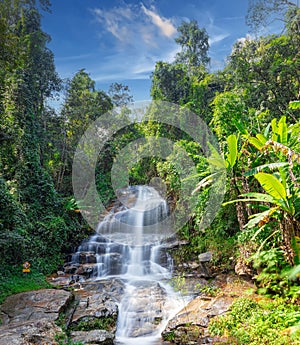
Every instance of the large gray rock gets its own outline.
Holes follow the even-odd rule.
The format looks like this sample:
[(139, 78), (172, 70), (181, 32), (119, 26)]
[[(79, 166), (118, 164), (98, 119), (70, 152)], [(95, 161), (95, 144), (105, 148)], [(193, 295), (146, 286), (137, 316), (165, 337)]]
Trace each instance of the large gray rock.
[(56, 340), (56, 336), (62, 332), (62, 329), (59, 327), (52, 321), (45, 319), (29, 321), (24, 322), (12, 323), (0, 327), (0, 345), (59, 345)]
[(221, 315), (228, 311), (234, 299), (226, 295), (220, 297), (210, 298), (206, 297), (204, 298), (200, 296), (194, 299), (173, 318), (169, 322), (166, 328), (162, 334), (163, 338), (168, 339), (168, 335), (172, 335), (174, 344), (199, 344), (210, 343), (207, 331), (208, 324), (210, 319), (218, 315)]
[(205, 253), (201, 253), (198, 257), (200, 265), (200, 275), (203, 277), (208, 278), (212, 277), (212, 273), (209, 267), (208, 268), (208, 264), (212, 259), (212, 254), (211, 252), (207, 252)]
[(103, 330), (93, 330), (91, 331), (75, 331), (71, 333), (71, 338), (73, 342), (80, 342), (84, 344), (96, 344), (109, 345), (113, 345), (114, 335), (110, 332)]
[(91, 282), (83, 283), (83, 290), (76, 291), (74, 292), (75, 296), (76, 306), (72, 314), (68, 325), (72, 331), (72, 332), (85, 330), (86, 331), (103, 331), (101, 335), (104, 338), (107, 330), (107, 344), (110, 344), (112, 339), (116, 331), (116, 327), (118, 314), (118, 303), (124, 290), (124, 284), (120, 281), (116, 279), (111, 279), (113, 280)]
[(31, 291), (17, 294), (9, 296), (0, 307), (0, 319), (4, 325), (29, 321), (45, 319), (50, 321), (54, 321), (58, 319), (59, 313), (65, 309), (73, 297), (72, 293), (64, 290), (46, 289), (41, 289), (43, 290)]
[(83, 251), (78, 254), (78, 260), (80, 264), (95, 263), (97, 263), (97, 260), (95, 252), (83, 252)]

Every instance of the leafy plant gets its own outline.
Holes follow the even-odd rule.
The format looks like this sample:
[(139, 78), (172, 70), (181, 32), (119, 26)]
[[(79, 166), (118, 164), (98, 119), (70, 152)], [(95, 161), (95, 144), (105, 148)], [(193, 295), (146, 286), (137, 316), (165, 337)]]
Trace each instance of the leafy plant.
[(212, 319), (209, 324), (209, 332), (213, 335), (232, 337), (239, 344), (259, 345), (263, 344), (274, 345), (283, 345), (288, 344), (295, 345), (299, 345), (300, 323), (300, 310), (299, 306), (287, 304), (281, 299), (277, 299), (273, 301), (263, 300), (257, 302), (248, 298), (240, 298), (234, 302), (229, 312), (225, 315)]

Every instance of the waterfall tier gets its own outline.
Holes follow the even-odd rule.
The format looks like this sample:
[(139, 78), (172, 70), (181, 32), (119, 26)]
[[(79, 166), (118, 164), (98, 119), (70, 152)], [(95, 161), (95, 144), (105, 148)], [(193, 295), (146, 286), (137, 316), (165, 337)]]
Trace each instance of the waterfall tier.
[(167, 282), (171, 278), (172, 268), (172, 261), (161, 241), (166, 238), (159, 226), (162, 221), (168, 217), (168, 210), (167, 203), (154, 188), (147, 186), (135, 186), (119, 191), (118, 197), (122, 204), (114, 207), (110, 211), (99, 224), (95, 235), (84, 241), (73, 256), (72, 260), (74, 264), (79, 263), (91, 269), (91, 278), (95, 280), (106, 279), (114, 277), (120, 278), (126, 282), (125, 293), (120, 303), (117, 331), (117, 343), (126, 345), (135, 343), (152, 344), (158, 344), (161, 332), (172, 314), (182, 307), (183, 301), (177, 298), (175, 293)]

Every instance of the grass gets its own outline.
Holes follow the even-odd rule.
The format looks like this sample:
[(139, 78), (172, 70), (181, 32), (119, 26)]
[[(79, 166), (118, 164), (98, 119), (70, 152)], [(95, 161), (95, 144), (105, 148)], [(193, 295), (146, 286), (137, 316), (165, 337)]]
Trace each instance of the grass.
[(51, 288), (51, 285), (46, 281), (46, 277), (42, 274), (34, 270), (29, 273), (23, 273), (21, 268), (13, 268), (2, 268), (2, 272), (0, 274), (0, 304), (10, 295), (18, 293), (23, 292), (45, 288)]

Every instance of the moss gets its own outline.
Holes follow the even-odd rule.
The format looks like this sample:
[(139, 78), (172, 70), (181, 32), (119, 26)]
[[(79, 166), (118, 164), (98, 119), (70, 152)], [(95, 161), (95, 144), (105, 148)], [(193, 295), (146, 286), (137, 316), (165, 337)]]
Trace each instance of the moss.
[(101, 318), (93, 317), (85, 317), (81, 319), (77, 322), (76, 323), (72, 323), (70, 327), (70, 331), (84, 331), (99, 330), (114, 331), (116, 328), (116, 317), (110, 317), (112, 316), (108, 317), (99, 317)]

